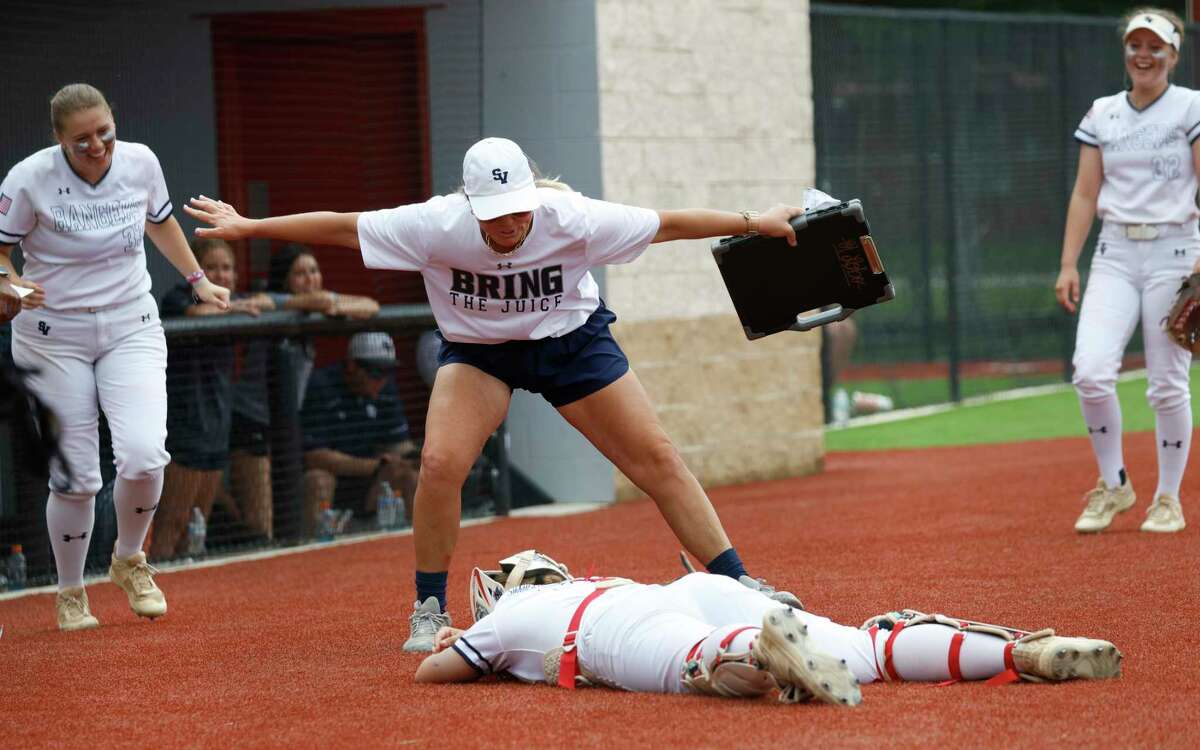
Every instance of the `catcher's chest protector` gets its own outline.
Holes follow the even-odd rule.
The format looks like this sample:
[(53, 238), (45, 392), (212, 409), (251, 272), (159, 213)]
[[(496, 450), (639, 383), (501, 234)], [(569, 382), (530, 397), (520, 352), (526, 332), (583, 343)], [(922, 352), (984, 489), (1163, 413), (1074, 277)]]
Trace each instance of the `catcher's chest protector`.
[[(790, 220), (797, 236), (797, 247), (790, 246), (785, 239), (757, 235), (726, 238), (713, 243), (712, 251), (747, 337), (752, 340), (785, 330), (803, 331), (848, 317), (857, 309), (893, 299), (895, 293), (875, 246), (859, 200), (855, 199), (820, 211), (808, 212)], [(838, 307), (802, 318), (802, 313), (832, 305)]]

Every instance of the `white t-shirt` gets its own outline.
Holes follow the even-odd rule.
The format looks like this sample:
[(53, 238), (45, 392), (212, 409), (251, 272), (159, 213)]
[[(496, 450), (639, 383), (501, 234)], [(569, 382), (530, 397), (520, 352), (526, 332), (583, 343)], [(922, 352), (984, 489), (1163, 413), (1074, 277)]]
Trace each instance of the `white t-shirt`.
[(43, 286), (46, 293), (45, 307), (56, 310), (107, 306), (134, 299), (149, 292), (151, 284), (144, 257), (144, 222), (160, 223), (171, 216), (172, 207), (159, 160), (146, 145), (116, 141), (110, 168), (95, 186), (74, 172), (60, 145), (38, 151), (13, 167), (0, 187), (0, 244), (21, 244), (24, 261), (23, 278)]
[(581, 326), (599, 305), (598, 288), (589, 270), (593, 266), (634, 261), (648, 246), (659, 228), (658, 214), (653, 210), (594, 200), (575, 192), (539, 187), (540, 206), (535, 210), (530, 233), (516, 251), (503, 257), (492, 252), (485, 243), (465, 196), (460, 193), (435, 197), (423, 203), (360, 214), (358, 232), (364, 264), (369, 267), (421, 272), (430, 304), (442, 336), (453, 342), (490, 344), (514, 340), (533, 340), (564, 335)]
[(1097, 202), (1097, 214), (1103, 220), (1128, 224), (1186, 223), (1195, 221), (1200, 214), (1197, 208), (1197, 179), (1190, 145), (1200, 136), (1200, 92), (1171, 84), (1162, 96), (1140, 111), (1134, 108), (1125, 92), (1096, 99), (1073, 135), (1079, 142), (1100, 148), (1103, 167), (1103, 180)]

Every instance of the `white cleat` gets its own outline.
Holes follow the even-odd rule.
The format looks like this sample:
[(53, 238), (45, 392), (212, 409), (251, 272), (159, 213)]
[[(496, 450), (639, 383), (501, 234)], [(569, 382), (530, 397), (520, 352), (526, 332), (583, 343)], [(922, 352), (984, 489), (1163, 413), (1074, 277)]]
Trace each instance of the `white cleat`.
[(58, 591), (56, 597), (56, 606), (58, 626), (61, 631), (71, 631), (96, 628), (101, 624), (90, 612), (88, 597), (84, 588), (80, 586), (66, 588)]
[(153, 619), (166, 614), (167, 606), (164, 595), (154, 582), (153, 575), (158, 571), (146, 562), (146, 554), (140, 551), (133, 556), (124, 560), (112, 557), (109, 573), (110, 580), (127, 594), (129, 604), (133, 612), (139, 616)]
[(862, 703), (861, 692), (857, 681), (844, 661), (823, 653), (811, 643), (807, 627), (790, 607), (769, 612), (764, 616), (761, 633), (750, 651), (758, 666), (769, 671), (780, 687), (780, 702), (802, 702), (814, 698), (831, 704), (852, 707)]
[(1131, 484), (1128, 480), (1122, 485), (1111, 489), (1101, 477), (1095, 489), (1085, 494), (1086, 506), (1074, 525), (1076, 532), (1087, 533), (1094, 533), (1102, 531), (1110, 525), (1117, 514), (1128, 510), (1134, 505), (1136, 498)]
[(1036, 681), (1063, 681), (1073, 679), (1102, 679), (1120, 676), (1123, 655), (1111, 642), (1095, 639), (1056, 636), (1052, 629), (1046, 629), (1023, 637), (1014, 643), (1012, 655), (1016, 670), (1022, 677)]
[(1147, 511), (1147, 517), (1140, 527), (1140, 531), (1160, 533), (1173, 533), (1183, 530), (1186, 526), (1179, 498), (1170, 495), (1162, 494), (1157, 496)]

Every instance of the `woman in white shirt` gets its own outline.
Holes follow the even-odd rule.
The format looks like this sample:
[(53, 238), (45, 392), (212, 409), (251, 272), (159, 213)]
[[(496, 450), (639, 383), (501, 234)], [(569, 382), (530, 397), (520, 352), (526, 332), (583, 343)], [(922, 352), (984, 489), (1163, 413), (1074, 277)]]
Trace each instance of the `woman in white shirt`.
[[(1141, 530), (1151, 532), (1178, 532), (1185, 524), (1178, 494), (1189, 452), (1192, 427), (1189, 384), (1191, 353), (1171, 341), (1162, 326), (1182, 279), (1200, 268), (1200, 233), (1197, 228), (1197, 174), (1200, 161), (1200, 98), (1195, 91), (1171, 84), (1168, 77), (1178, 62), (1184, 24), (1172, 12), (1155, 9), (1138, 9), (1128, 15), (1123, 26), (1125, 65), (1131, 84), (1130, 90), (1095, 100), (1074, 134), (1081, 144), (1077, 178), (1069, 205), (1055, 295), (1066, 310), (1079, 313), (1073, 380), (1101, 475), (1096, 488), (1085, 495), (1085, 507), (1074, 526), (1080, 533), (1098, 533), (1110, 525), (1115, 515), (1132, 507), (1137, 500), (1123, 460), (1121, 411), (1115, 387), (1123, 353), (1140, 318), (1149, 382), (1146, 396), (1156, 415), (1156, 445), (1158, 449), (1158, 484)], [(1104, 222), (1092, 260), (1088, 287), (1080, 303), (1080, 279), (1076, 264), (1095, 216)]]
[[(112, 111), (100, 91), (84, 83), (62, 88), (51, 100), (51, 119), (57, 144), (39, 151), (14, 166), (0, 186), (0, 266), (8, 270), (14, 286), (27, 290), (22, 313), (13, 320), (12, 354), (16, 364), (33, 372), (28, 384), (61, 422), (60, 451), (71, 472), (52, 462), (46, 519), (58, 575), (57, 616), (62, 631), (96, 627), (82, 583), (86, 554), (94, 520), (95, 494), (101, 488), (97, 406), (103, 409), (111, 430), (117, 477), (113, 491), (118, 531), (109, 577), (125, 591), (135, 614), (152, 618), (166, 613), (166, 603), (141, 550), (159, 500), (166, 463), (166, 345), (144, 258), (144, 235), (148, 235), (177, 270), (187, 278), (197, 299), (222, 307), (228, 306), (229, 291), (206, 280), (175, 218), (158, 158), (145, 145), (117, 140)], [(19, 277), (12, 268), (10, 253), (20, 243), (25, 266)]]
[[(634, 261), (651, 243), (755, 232), (796, 240), (788, 220), (804, 209), (779, 205), (762, 214), (701, 210), (657, 211), (589, 199), (554, 181), (536, 180), (529, 159), (513, 141), (490, 137), (474, 144), (465, 156), (463, 191), (387, 210), (345, 214), (322, 212), (255, 220), (240, 217), (229, 205), (201, 196), (184, 210), (215, 228), (197, 230), (197, 235), (234, 239), (264, 237), (360, 249), (366, 267), (420, 271), (443, 341), (429, 405), (414, 514), (417, 598), (407, 651), (431, 651), (436, 630), (450, 623), (445, 611), (446, 574), (459, 530), (460, 489), (485, 441), (505, 419), (514, 387), (539, 393), (655, 502), (681, 543), (712, 571), (763, 588), (747, 574), (704, 491), (664, 431), (645, 392), (608, 329), (615, 316), (601, 303), (590, 266)], [(774, 592), (782, 601), (799, 604), (789, 593)]]

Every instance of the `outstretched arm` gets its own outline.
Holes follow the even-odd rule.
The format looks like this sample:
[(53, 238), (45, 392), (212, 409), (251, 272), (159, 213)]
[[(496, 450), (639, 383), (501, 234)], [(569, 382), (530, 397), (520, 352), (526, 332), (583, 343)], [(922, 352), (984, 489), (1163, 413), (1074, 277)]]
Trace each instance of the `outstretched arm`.
[[(748, 218), (741, 213), (704, 209), (686, 209), (680, 210), (659, 211), (660, 227), (652, 242), (656, 243), (684, 239), (698, 239), (747, 233), (754, 230)], [(790, 245), (796, 245), (795, 231), (789, 223), (790, 218), (804, 214), (804, 208), (778, 205), (762, 213), (758, 218), (757, 232), (762, 235), (786, 238)]]
[[(164, 256), (183, 276), (187, 277), (200, 270), (200, 266), (193, 253), (180, 226), (174, 216), (171, 216), (161, 223), (146, 222), (145, 232)], [(203, 302), (212, 305), (221, 310), (228, 310), (230, 298), (230, 290), (213, 283), (206, 278), (202, 278), (193, 285), (193, 292)]]
[(473, 681), (480, 675), (458, 652), (449, 647), (462, 634), (462, 630), (451, 628), (441, 628), (435, 640), (435, 648), (437, 652), (425, 658), (419, 666), (414, 679), (419, 683), (445, 683)]
[(314, 212), (261, 219), (249, 219), (241, 216), (229, 204), (202, 196), (191, 199), (184, 209), (190, 216), (212, 226), (196, 229), (196, 236), (223, 239), (229, 241), (252, 238), (266, 238), (303, 243), (339, 246), (359, 249), (357, 224), (359, 213)]

